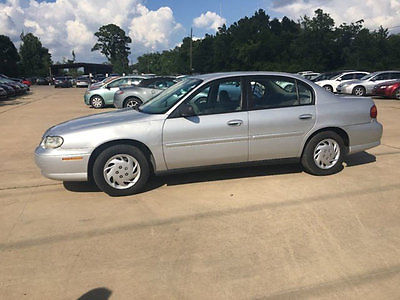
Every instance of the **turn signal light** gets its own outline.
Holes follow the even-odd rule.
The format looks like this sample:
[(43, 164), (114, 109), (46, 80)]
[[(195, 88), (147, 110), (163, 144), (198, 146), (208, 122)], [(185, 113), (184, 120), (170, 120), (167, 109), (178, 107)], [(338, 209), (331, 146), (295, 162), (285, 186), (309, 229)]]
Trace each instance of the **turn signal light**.
[(370, 116), (371, 118), (376, 119), (377, 117), (378, 112), (377, 109), (376, 105), (373, 105), (370, 110)]

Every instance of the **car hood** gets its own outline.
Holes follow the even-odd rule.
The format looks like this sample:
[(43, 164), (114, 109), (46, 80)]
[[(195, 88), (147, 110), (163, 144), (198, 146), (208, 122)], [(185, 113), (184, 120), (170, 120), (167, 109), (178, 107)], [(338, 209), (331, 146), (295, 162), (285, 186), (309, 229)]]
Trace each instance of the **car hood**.
[(110, 112), (102, 113), (79, 118), (73, 119), (62, 123), (52, 127), (46, 131), (45, 135), (61, 135), (79, 131), (86, 130), (92, 128), (105, 127), (121, 123), (142, 122), (149, 121), (154, 119), (158, 119), (162, 118), (162, 115), (153, 115), (141, 113), (137, 111), (130, 108)]

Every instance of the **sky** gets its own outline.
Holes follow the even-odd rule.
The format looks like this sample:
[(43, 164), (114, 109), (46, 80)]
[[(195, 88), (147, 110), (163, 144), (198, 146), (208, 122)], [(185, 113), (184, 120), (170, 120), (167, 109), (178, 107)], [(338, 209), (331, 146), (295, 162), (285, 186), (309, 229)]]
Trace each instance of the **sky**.
[(202, 38), (206, 33), (214, 34), (223, 23), (229, 25), (243, 17), (253, 15), (256, 10), (262, 8), (272, 17), (282, 18), (284, 15), (296, 20), (305, 15), (312, 16), (316, 9), (321, 8), (332, 16), (337, 24), (355, 22), (361, 19), (365, 19), (365, 26), (371, 29), (376, 29), (381, 25), (389, 29), (394, 33), (400, 32), (400, 0), (198, 0), (194, 1), (184, 0), (54, 0), (50, 1), (36, 0), (0, 0), (0, 33), (9, 36), (15, 44), (19, 47), (19, 37), (22, 30), (26, 33), (31, 32), (40, 38), (43, 45), (49, 49), (54, 61), (61, 61), (64, 57), (70, 60), (72, 49), (75, 53), (77, 62), (96, 62), (100, 63), (107, 60), (98, 52), (90, 52), (96, 41), (94, 34), (100, 26), (111, 23), (118, 24), (132, 39), (130, 61), (135, 62), (137, 57), (145, 53), (172, 49), (181, 42), (183, 38), (189, 35), (192, 27), (194, 38)]

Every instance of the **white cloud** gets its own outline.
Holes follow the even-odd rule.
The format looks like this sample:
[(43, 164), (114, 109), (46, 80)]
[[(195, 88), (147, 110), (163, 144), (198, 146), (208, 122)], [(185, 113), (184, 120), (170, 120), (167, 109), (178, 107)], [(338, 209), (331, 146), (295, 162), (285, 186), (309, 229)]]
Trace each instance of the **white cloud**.
[(203, 13), (198, 17), (193, 20), (193, 25), (198, 28), (211, 29), (215, 31), (217, 31), (219, 27), (226, 23), (226, 19), (214, 12), (207, 11), (205, 14)]
[(174, 19), (172, 9), (168, 7), (162, 7), (155, 11), (149, 11), (145, 6), (139, 5), (141, 15), (132, 19), (129, 27), (130, 31), (129, 33), (132, 39), (134, 44), (139, 45), (144, 49), (154, 50), (171, 48), (175, 44), (171, 42), (171, 36), (181, 36), (184, 30), (181, 24), (177, 23)]
[(168, 7), (163, 7), (155, 11), (148, 10), (143, 4), (144, 0), (57, 0), (53, 2), (40, 2), (36, 0), (7, 0), (3, 3), (0, 2), (0, 34), (8, 35), (17, 45), (19, 41), (19, 36), (22, 31), (26, 33), (31, 32), (39, 37), (45, 47), (49, 48), (54, 60), (60, 60), (64, 57), (70, 57), (73, 48), (79, 61), (96, 61), (101, 62), (107, 59), (98, 52), (91, 52), (92, 47), (96, 41), (94, 34), (101, 25), (113, 23), (124, 29), (127, 34), (131, 36), (133, 42), (131, 46), (132, 57), (136, 57), (146, 52), (163, 50), (174, 46), (183, 36), (183, 27), (175, 20), (172, 10)]
[(274, 0), (270, 9), (274, 11), (295, 19), (305, 15), (313, 16), (316, 9), (320, 8), (331, 15), (337, 25), (338, 25), (344, 22), (348, 23), (355, 22), (361, 19), (365, 21), (365, 26), (371, 29), (376, 29), (381, 26), (388, 28), (400, 25), (400, 0), (366, 0), (362, 1), (356, 0), (332, 0), (328, 1), (318, 0)]

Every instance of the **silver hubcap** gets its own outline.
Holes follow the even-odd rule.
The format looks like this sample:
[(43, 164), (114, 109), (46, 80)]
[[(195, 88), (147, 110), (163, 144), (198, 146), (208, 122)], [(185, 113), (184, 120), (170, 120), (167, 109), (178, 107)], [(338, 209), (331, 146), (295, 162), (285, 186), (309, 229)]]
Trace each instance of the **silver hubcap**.
[(126, 107), (135, 108), (139, 107), (140, 105), (140, 103), (136, 100), (129, 100), (126, 105)]
[(364, 93), (363, 89), (360, 87), (361, 88), (356, 88), (355, 91), (355, 95), (360, 96), (362, 96)]
[(92, 99), (92, 106), (96, 108), (100, 108), (102, 105), (102, 99), (98, 97), (96, 97)]
[(325, 139), (318, 143), (314, 151), (314, 161), (319, 168), (324, 169), (329, 169), (336, 165), (339, 159), (340, 155), (340, 147), (338, 143), (334, 140), (332, 139)]
[(127, 189), (135, 185), (139, 179), (141, 174), (140, 166), (138, 162), (135, 158), (130, 155), (126, 154), (119, 154), (111, 157), (106, 163), (103, 170), (104, 177), (107, 183), (112, 187), (118, 189)]

